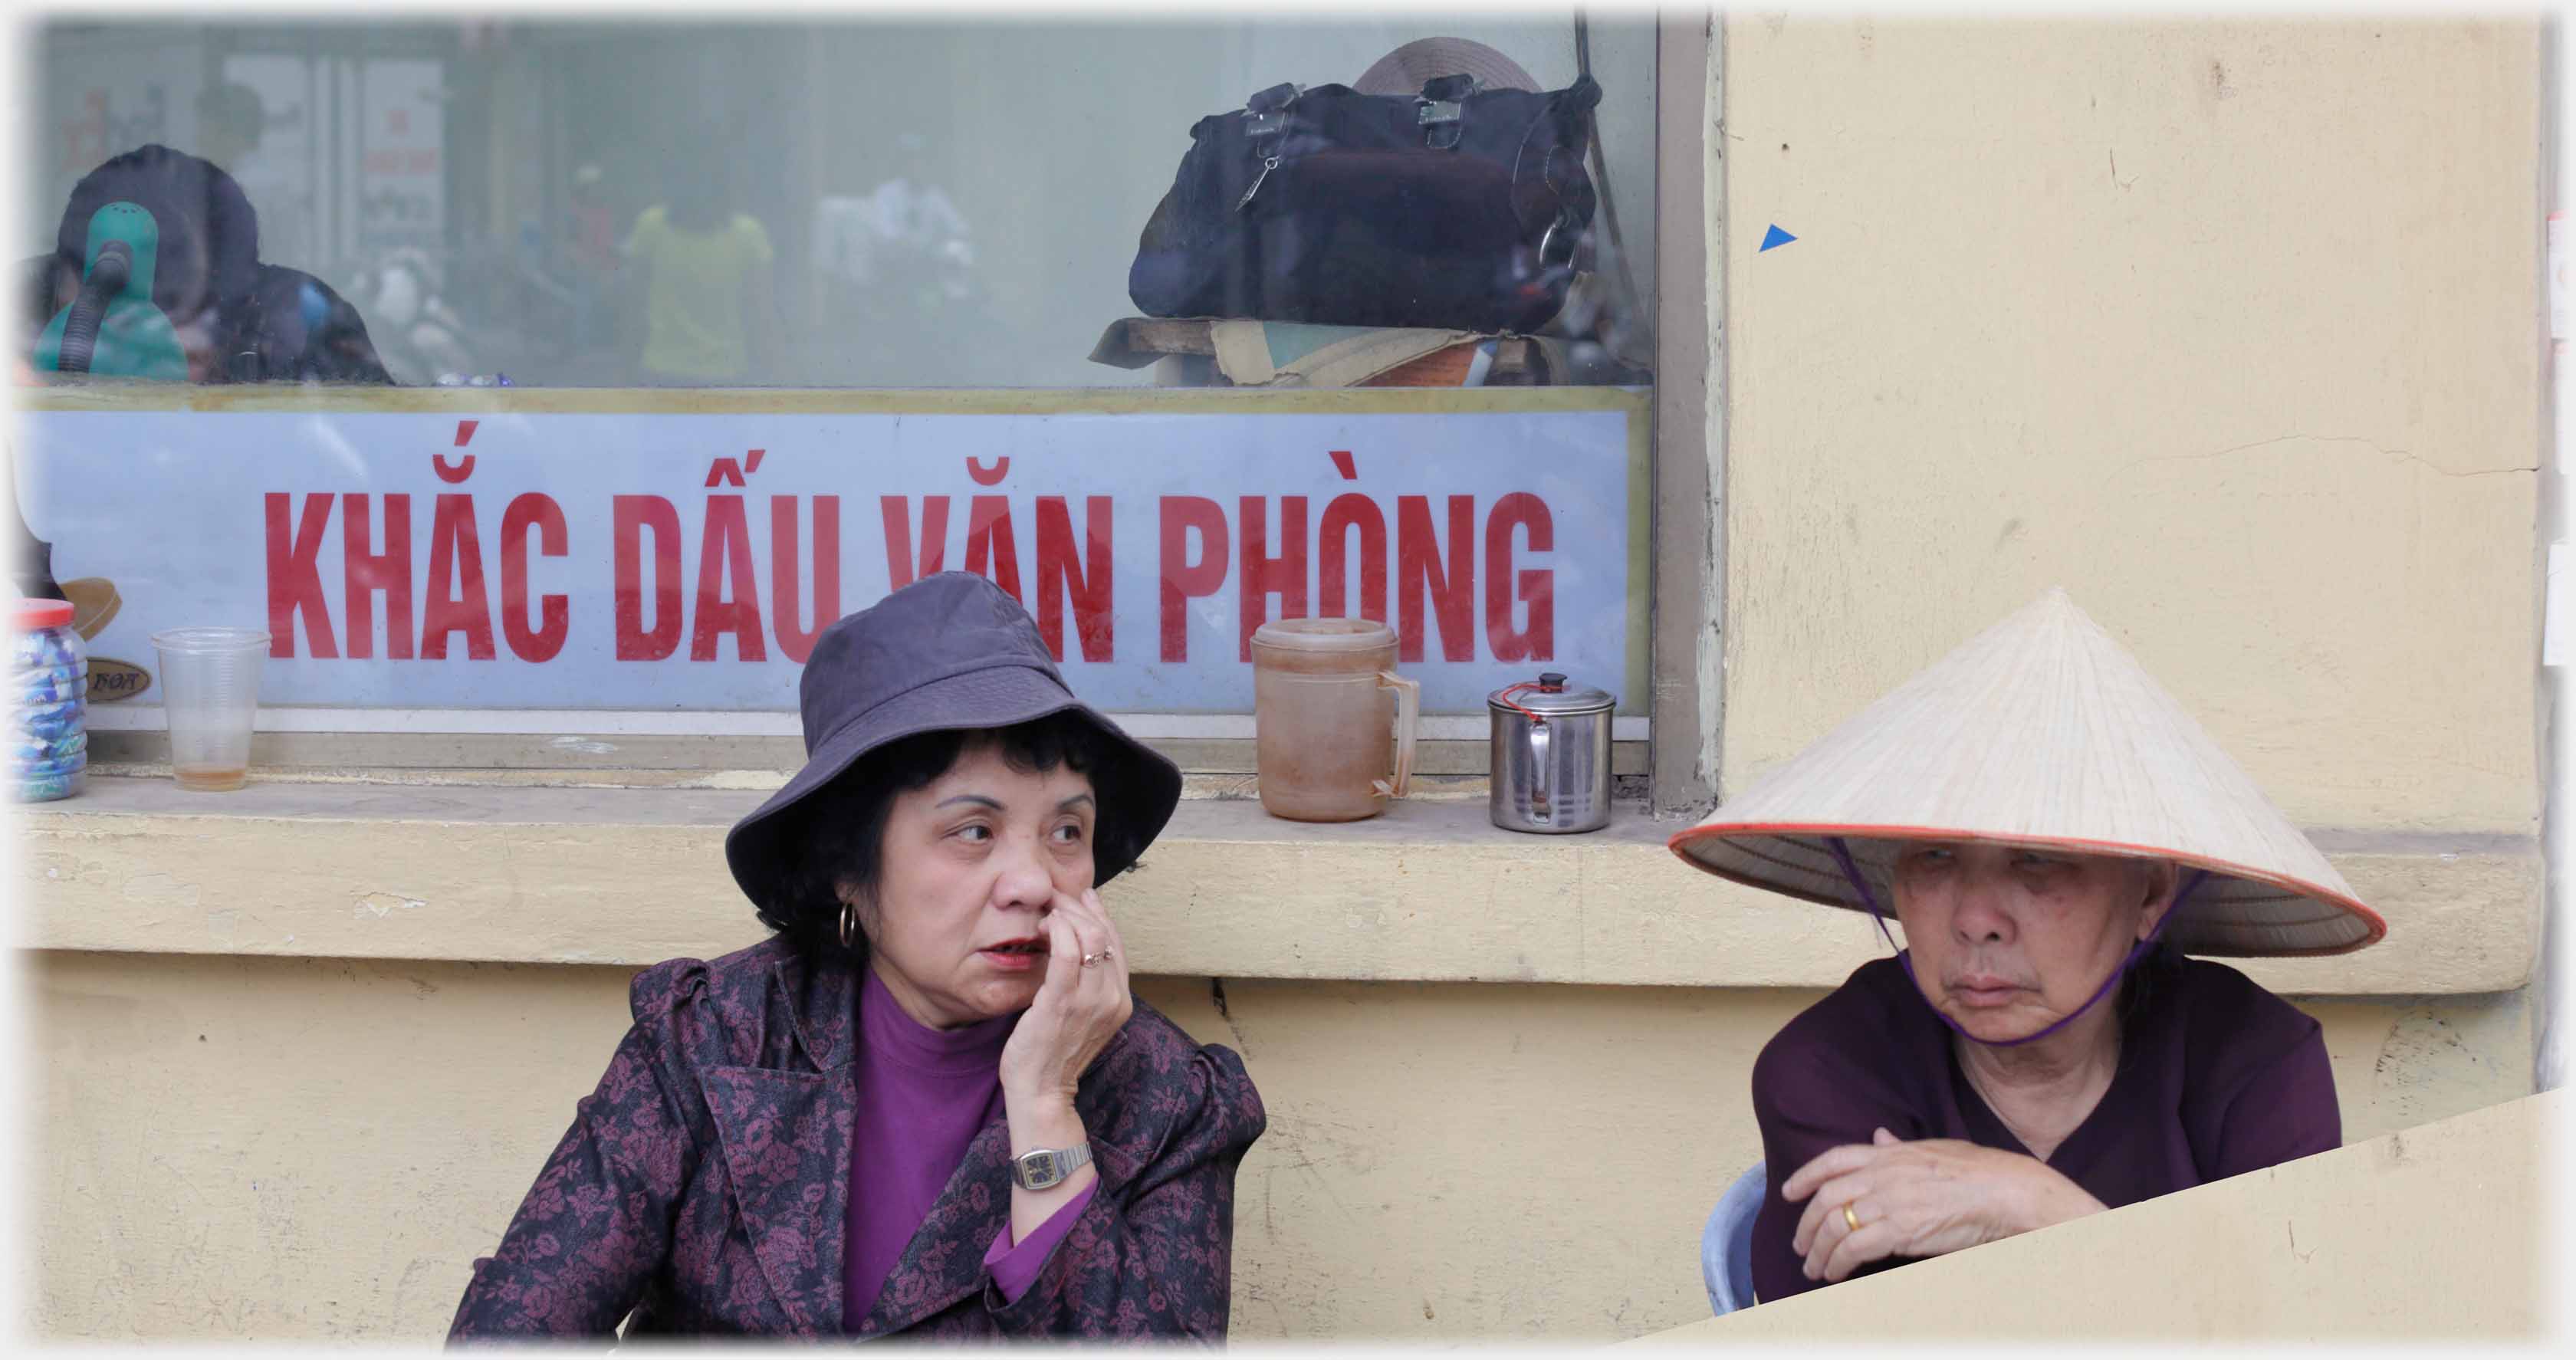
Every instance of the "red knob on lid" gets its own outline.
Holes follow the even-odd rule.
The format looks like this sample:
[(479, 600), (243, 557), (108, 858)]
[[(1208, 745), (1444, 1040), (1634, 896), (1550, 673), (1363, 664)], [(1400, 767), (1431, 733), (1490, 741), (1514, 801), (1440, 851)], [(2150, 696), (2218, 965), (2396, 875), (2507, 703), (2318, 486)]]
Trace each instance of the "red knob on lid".
[(75, 617), (75, 607), (66, 600), (20, 599), (13, 605), (13, 626), (21, 631), (70, 625)]

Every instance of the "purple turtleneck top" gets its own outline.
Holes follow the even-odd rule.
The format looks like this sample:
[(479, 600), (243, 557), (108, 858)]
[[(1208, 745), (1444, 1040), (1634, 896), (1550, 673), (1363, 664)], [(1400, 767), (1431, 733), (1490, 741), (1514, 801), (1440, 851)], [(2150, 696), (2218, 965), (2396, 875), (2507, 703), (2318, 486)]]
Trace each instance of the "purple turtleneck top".
[[(845, 1257), (844, 1316), (853, 1327), (868, 1315), (908, 1245), (985, 1125), (1005, 1117), (997, 1063), (1018, 1019), (1013, 1014), (946, 1032), (925, 1027), (905, 1013), (871, 968), (865, 973), (859, 1002), (861, 1042), (856, 1060), (857, 1105)], [(1024, 1241), (1014, 1243), (1008, 1219), (985, 1255), (987, 1271), (1007, 1301), (1018, 1301), (1099, 1186), (1096, 1178)]]

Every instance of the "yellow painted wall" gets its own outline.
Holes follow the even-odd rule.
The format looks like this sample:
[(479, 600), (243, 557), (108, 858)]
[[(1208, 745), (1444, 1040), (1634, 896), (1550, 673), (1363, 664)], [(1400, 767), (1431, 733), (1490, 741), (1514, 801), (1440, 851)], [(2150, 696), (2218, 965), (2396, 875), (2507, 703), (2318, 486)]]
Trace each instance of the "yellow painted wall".
[[(2127, 647), (2302, 826), (2536, 831), (2537, 481), (2543, 404), (2541, 43), (2536, 22), (1897, 22), (1739, 13), (1724, 24), (1726, 648), (1723, 787), (1736, 789), (1964, 638), (2057, 583)], [(1800, 239), (1759, 252), (1772, 222)]]
[[(28, 955), (32, 1309), (40, 1335), (112, 1339), (435, 1338), (442, 1335), (476, 1254), (488, 1252), (626, 1025), (624, 968), (42, 952)], [(1705, 1316), (1696, 1245), (1707, 1208), (1759, 1149), (1744, 1091), (1758, 1046), (1816, 991), (1233, 981), (1221, 1017), (1206, 979), (1152, 978), (1139, 991), (1197, 1036), (1241, 1051), (1272, 1116), (1238, 1178), (1234, 1328), (1240, 1338), (1627, 1338)], [(2310, 1005), (2325, 1025), (2352, 1140), (2512, 1099), (2528, 1089), (2528, 1014), (2518, 997)]]

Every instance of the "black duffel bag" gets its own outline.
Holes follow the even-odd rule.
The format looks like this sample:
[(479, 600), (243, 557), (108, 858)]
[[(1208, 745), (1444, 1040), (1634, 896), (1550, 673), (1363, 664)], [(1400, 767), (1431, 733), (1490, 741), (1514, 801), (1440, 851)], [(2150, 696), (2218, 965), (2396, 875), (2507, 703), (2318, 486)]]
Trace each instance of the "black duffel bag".
[(1344, 325), (1528, 332), (1543, 326), (1559, 312), (1573, 277), (1575, 246), (1592, 219), (1596, 195), (1584, 161), (1601, 88), (1588, 74), (1556, 93), (1483, 88), (1463, 74), (1432, 80), (1419, 96), (1365, 96), (1343, 85), (1278, 86), (1254, 96), (1245, 109), (1200, 119), (1174, 183), (1143, 231), (1130, 275), (1130, 297), (1145, 314), (1164, 317), (1225, 317)]

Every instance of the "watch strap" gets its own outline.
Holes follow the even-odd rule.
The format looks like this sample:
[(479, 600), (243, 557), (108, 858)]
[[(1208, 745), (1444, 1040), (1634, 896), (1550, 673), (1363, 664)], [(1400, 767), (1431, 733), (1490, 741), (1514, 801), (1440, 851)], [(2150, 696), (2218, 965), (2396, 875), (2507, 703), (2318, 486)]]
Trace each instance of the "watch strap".
[(1064, 1149), (1035, 1149), (1010, 1160), (1011, 1178), (1021, 1189), (1042, 1190), (1059, 1185), (1092, 1160), (1091, 1150), (1087, 1141)]

